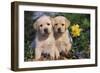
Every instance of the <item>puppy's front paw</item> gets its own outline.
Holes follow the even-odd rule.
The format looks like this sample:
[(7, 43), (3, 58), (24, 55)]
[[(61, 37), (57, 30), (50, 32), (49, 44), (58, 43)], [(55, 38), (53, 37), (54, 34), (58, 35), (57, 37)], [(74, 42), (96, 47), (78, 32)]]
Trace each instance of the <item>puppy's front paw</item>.
[(54, 60), (54, 56), (53, 58), (51, 55), (50, 60)]
[(40, 58), (36, 58), (35, 61), (43, 61), (44, 59), (44, 57), (42, 55)]

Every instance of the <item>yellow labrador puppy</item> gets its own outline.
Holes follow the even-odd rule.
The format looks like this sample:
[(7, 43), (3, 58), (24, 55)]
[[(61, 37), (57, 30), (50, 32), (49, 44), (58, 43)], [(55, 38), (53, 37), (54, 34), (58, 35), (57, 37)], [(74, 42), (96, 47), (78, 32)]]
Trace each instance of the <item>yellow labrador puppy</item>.
[(70, 24), (70, 21), (66, 18), (62, 16), (58, 16), (54, 18), (54, 26), (53, 24), (54, 30), (54, 36), (56, 41), (56, 45), (60, 53), (61, 54), (62, 54), (66, 57), (71, 48), (72, 45), (70, 41), (69, 33), (68, 28)]
[(38, 19), (37, 20), (33, 25), (33, 26), (36, 31), (36, 36), (35, 43), (36, 41), (35, 55), (35, 59), (37, 60), (41, 60), (41, 55), (44, 54), (49, 54), (50, 56), (50, 60), (54, 59), (53, 60), (56, 58), (56, 60), (59, 56), (59, 52), (55, 45), (55, 39), (53, 33), (52, 21), (50, 17), (45, 15), (43, 16), (42, 16)]

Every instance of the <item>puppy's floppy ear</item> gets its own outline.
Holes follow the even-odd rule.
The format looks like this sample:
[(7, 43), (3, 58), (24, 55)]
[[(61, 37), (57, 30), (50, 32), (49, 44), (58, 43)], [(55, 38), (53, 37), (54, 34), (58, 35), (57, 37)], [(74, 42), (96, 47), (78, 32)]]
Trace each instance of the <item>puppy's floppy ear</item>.
[(37, 22), (36, 20), (33, 24), (33, 29), (36, 30), (37, 30)]
[(66, 27), (65, 26), (66, 30), (70, 25), (70, 21), (66, 18), (65, 17)]
[(50, 20), (51, 18), (51, 23), (53, 27), (54, 25), (54, 18), (51, 17)]
[(52, 28), (54, 25), (54, 18), (49, 16), (49, 18), (51, 21)]

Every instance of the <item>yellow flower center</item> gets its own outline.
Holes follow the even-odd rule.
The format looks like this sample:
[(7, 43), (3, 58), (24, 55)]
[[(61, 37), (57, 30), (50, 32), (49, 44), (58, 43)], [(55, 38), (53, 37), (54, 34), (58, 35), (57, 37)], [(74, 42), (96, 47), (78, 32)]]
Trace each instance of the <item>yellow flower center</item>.
[(72, 32), (71, 32), (74, 38), (75, 37), (80, 36), (80, 33), (81, 29), (80, 29), (78, 24), (75, 25), (75, 23), (71, 28)]

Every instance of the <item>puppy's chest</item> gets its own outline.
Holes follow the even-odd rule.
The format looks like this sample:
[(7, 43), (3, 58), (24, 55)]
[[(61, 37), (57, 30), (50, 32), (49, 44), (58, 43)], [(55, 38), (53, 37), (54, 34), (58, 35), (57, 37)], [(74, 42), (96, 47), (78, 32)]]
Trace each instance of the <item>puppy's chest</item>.
[(69, 43), (69, 39), (67, 35), (64, 35), (60, 37), (61, 38), (56, 39), (56, 44), (57, 46), (66, 45), (66, 43)]
[(62, 49), (66, 47), (67, 43), (67, 40), (64, 38), (56, 40), (56, 45), (58, 48), (62, 48)]
[(46, 39), (48, 40), (40, 41), (39, 40), (38, 44), (41, 48), (48, 49), (52, 47), (54, 42), (54, 40), (52, 39)]

